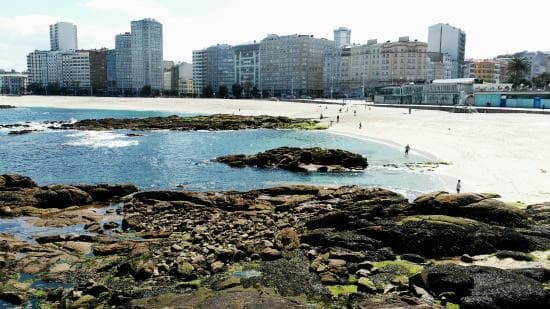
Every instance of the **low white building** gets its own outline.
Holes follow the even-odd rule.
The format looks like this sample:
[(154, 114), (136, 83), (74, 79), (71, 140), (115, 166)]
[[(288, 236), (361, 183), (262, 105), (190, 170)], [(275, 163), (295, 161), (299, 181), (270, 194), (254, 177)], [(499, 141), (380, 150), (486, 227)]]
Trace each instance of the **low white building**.
[(16, 73), (0, 73), (0, 94), (7, 95), (21, 95), (25, 93), (28, 83), (28, 77), (26, 74)]

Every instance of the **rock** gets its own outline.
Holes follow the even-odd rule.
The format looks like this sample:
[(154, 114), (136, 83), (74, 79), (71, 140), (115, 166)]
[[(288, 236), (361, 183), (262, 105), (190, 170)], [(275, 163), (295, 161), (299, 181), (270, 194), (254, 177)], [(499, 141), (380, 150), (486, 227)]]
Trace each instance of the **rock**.
[(17, 107), (10, 105), (0, 105), (0, 109), (12, 109)]
[(497, 251), (495, 254), (496, 257), (500, 259), (511, 258), (518, 261), (531, 261), (535, 258), (529, 254), (521, 252), (506, 250), (500, 250), (502, 251)]
[(6, 217), (10, 217), (14, 215), (14, 211), (8, 206), (2, 206), (4, 207), (0, 207), (0, 216)]
[(359, 290), (365, 292), (372, 293), (377, 291), (375, 284), (370, 280), (365, 277), (362, 277), (357, 280)]
[(93, 308), (96, 302), (96, 298), (94, 296), (90, 295), (84, 295), (71, 304), (69, 308), (75, 308), (73, 309), (82, 308)]
[(310, 171), (318, 171), (322, 172), (333, 171), (339, 171), (337, 172), (356, 170), (364, 170), (368, 165), (366, 158), (362, 157), (361, 155), (338, 149), (307, 148), (285, 147), (273, 149), (254, 155), (248, 156), (242, 154), (225, 156), (216, 158), (216, 161), (230, 165), (232, 167), (238, 167), (251, 166), (261, 168), (278, 168), (297, 172)]
[(36, 183), (29, 177), (13, 174), (3, 174), (5, 175), (0, 175), (0, 190), (3, 188), (32, 188), (37, 187)]
[(28, 134), (39, 130), (35, 130), (25, 129), (23, 130), (10, 131), (9, 130), (8, 135), (23, 135)]
[(146, 228), (144, 226), (145, 220), (145, 216), (144, 216), (140, 214), (128, 214), (123, 218), (122, 223), (122, 229), (125, 230), (142, 231)]
[(119, 227), (119, 224), (115, 222), (109, 221), (111, 222), (106, 222), (103, 226), (104, 229), (107, 230), (115, 229), (115, 228)]
[(504, 203), (498, 200), (491, 198), (483, 194), (466, 193), (456, 194), (450, 194), (446, 192), (436, 192), (420, 196), (414, 201), (412, 210), (420, 214), (434, 214), (464, 217), (487, 223), (513, 227), (523, 227), (527, 225), (527, 216), (525, 211), (514, 207), (508, 206)]
[(210, 265), (210, 270), (211, 268), (212, 272), (216, 273), (220, 272), (224, 269), (225, 265), (224, 263), (220, 261), (216, 261)]
[(425, 285), (432, 294), (437, 295), (451, 292), (455, 294), (461, 308), (488, 308), (487, 306), (496, 306), (506, 308), (543, 308), (548, 305), (546, 292), (543, 285), (539, 282), (532, 279), (513, 272), (496, 268), (476, 266), (462, 266), (451, 264), (437, 265), (426, 267), (422, 272), (422, 278)]
[(241, 280), (238, 278), (234, 277), (230, 277), (218, 283), (215, 287), (216, 290), (224, 290), (228, 289), (241, 285)]
[(112, 199), (116, 197), (122, 197), (136, 192), (139, 190), (136, 186), (128, 184), (119, 184), (115, 185), (105, 184), (100, 184), (98, 185), (76, 185), (74, 186), (88, 193), (92, 197), (94, 201), (107, 201)]
[(467, 263), (473, 263), (474, 261), (474, 259), (470, 256), (466, 254), (463, 254), (460, 259), (462, 262)]
[(194, 270), (194, 266), (187, 262), (182, 262), (177, 265), (177, 271), (176, 269), (177, 274), (181, 277), (186, 278), (190, 277), (193, 274)]
[(0, 291), (0, 300), (3, 300), (9, 303), (17, 306), (22, 305), (25, 300), (25, 296), (20, 293), (13, 291)]
[(150, 278), (154, 276), (155, 270), (155, 265), (152, 261), (148, 261), (139, 267), (135, 276), (136, 280), (145, 280)]
[(550, 224), (550, 202), (546, 202), (548, 203), (544, 203), (532, 205), (527, 206), (526, 211), (529, 217), (534, 221), (540, 224)]
[(95, 284), (85, 290), (84, 294), (87, 295), (91, 295), (97, 298), (98, 297), (102, 294), (105, 293), (109, 293), (110, 291), (106, 286), (98, 284)]
[(292, 119), (285, 117), (259, 116), (248, 116), (234, 115), (214, 114), (216, 115), (185, 117), (175, 116), (126, 119), (91, 119), (78, 121), (74, 123), (65, 123), (61, 125), (61, 129), (92, 130), (101, 130), (124, 129), (141, 131), (146, 130), (175, 130), (180, 131), (211, 130), (232, 130), (255, 129), (265, 128), (266, 129), (289, 129), (306, 127), (307, 128), (320, 129), (324, 128), (318, 126), (318, 121), (306, 119)]
[(340, 281), (338, 277), (334, 274), (330, 272), (325, 272), (321, 274), (320, 275), (320, 279), (323, 284), (328, 285), (336, 284), (340, 283)]
[(287, 228), (277, 233), (275, 237), (277, 246), (278, 248), (286, 250), (290, 250), (299, 249), (300, 247), (300, 243), (298, 235), (296, 231), (292, 228)]
[(271, 261), (277, 259), (279, 259), (282, 255), (283, 254), (279, 251), (273, 248), (264, 248), (260, 253), (261, 259), (267, 261)]
[(423, 257), (417, 254), (402, 254), (401, 257), (401, 259), (409, 261), (414, 263), (421, 264), (422, 264), (426, 262), (426, 259)]

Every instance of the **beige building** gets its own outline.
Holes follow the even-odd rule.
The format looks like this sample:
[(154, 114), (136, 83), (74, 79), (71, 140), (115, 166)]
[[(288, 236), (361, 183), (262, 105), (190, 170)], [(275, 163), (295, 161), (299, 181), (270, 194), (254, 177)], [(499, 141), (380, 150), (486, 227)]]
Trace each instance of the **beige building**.
[(483, 80), (484, 83), (501, 83), (500, 62), (493, 59), (474, 59), (466, 62), (465, 67), (465, 77), (478, 79), (479, 80)]

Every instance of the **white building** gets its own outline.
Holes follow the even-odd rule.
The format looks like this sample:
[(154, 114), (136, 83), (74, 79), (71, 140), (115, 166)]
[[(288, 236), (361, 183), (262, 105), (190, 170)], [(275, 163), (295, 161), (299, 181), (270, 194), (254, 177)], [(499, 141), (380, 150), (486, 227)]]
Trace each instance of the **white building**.
[(76, 50), (78, 49), (77, 36), (77, 26), (71, 23), (65, 22), (59, 22), (50, 26), (50, 43), (52, 51), (61, 51)]
[(351, 44), (351, 30), (347, 28), (343, 27), (339, 27), (339, 28), (334, 30), (334, 38), (335, 46), (336, 48), (340, 48), (346, 46), (350, 46)]
[(131, 50), (132, 42), (131, 33), (127, 32), (123, 34), (116, 35), (115, 40), (115, 51), (116, 83), (116, 87), (119, 91), (123, 93), (132, 90), (132, 48)]
[(149, 86), (154, 90), (161, 90), (163, 82), (163, 33), (162, 24), (153, 19), (145, 19), (131, 22), (132, 52), (132, 85), (134, 89), (139, 90), (145, 86)]
[(28, 80), (29, 84), (39, 84), (44, 87), (47, 86), (48, 80), (48, 67), (47, 65), (48, 51), (37, 51), (32, 52), (27, 55), (27, 64)]
[(27, 87), (28, 80), (27, 75), (18, 73), (0, 73), (0, 94), (16, 95), (20, 95), (24, 93)]
[(461, 67), (464, 63), (465, 55), (466, 33), (458, 28), (445, 24), (440, 23), (429, 27), (428, 42), (428, 51), (433, 52), (447, 54), (458, 63), (457, 69), (453, 73), (453, 78), (461, 77)]
[(192, 76), (195, 93), (200, 94), (203, 88), (207, 86), (208, 66), (208, 54), (206, 49), (201, 50), (197, 50), (193, 51), (192, 70)]

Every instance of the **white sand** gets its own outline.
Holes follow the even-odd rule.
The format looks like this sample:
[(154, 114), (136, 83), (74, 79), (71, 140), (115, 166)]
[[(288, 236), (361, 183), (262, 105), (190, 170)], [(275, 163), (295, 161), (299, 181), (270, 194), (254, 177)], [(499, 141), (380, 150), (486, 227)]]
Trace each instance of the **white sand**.
[[(414, 151), (432, 156), (435, 160), (448, 162), (452, 165), (440, 166), (434, 173), (447, 177), (452, 177), (452, 183), (461, 178), (463, 185), (463, 191), (480, 192), (492, 192), (501, 194), (504, 200), (530, 203), (550, 201), (550, 116), (544, 115), (514, 114), (458, 114), (436, 111), (414, 110), (410, 116), (406, 109), (397, 109), (376, 107), (366, 108), (362, 105), (350, 105), (347, 114), (344, 106), (340, 122), (329, 129), (330, 132), (365, 138), (382, 140), (402, 149), (408, 143)], [(27, 97), (0, 97), (0, 104), (8, 104), (24, 107), (50, 107), (137, 110), (151, 110), (210, 114), (215, 113), (229, 113), (253, 115), (261, 114), (319, 118), (321, 113), (334, 121), (341, 106), (333, 105), (326, 108), (317, 104), (305, 104), (265, 101), (242, 100), (188, 99), (158, 99), (62, 97)], [(445, 190), (454, 190), (454, 184), (450, 184)], [(353, 115), (353, 110), (357, 110), (357, 117)], [(357, 128), (362, 121), (363, 129)], [(324, 119), (327, 125), (330, 119)]]

